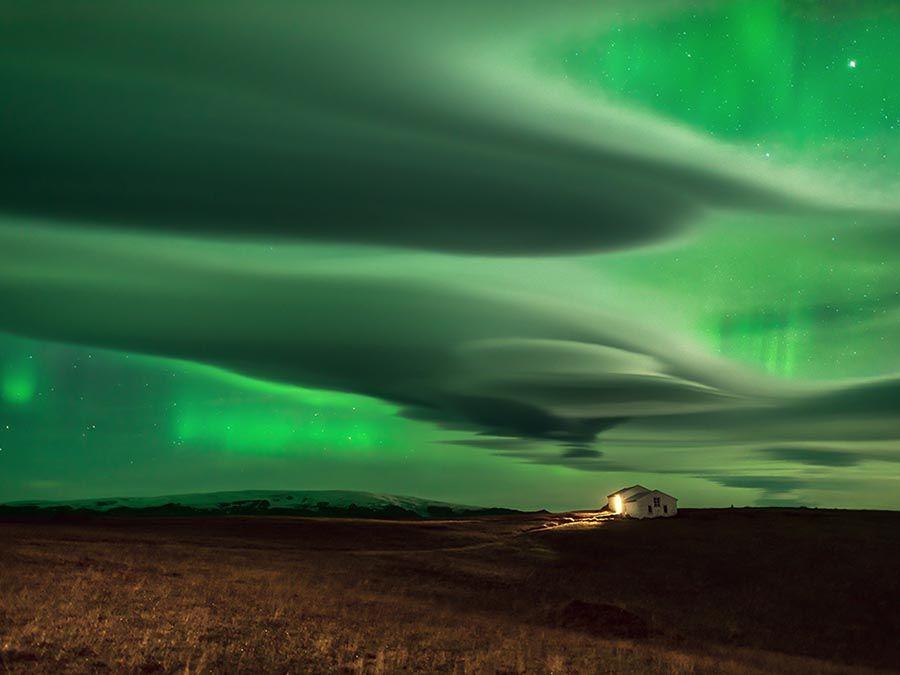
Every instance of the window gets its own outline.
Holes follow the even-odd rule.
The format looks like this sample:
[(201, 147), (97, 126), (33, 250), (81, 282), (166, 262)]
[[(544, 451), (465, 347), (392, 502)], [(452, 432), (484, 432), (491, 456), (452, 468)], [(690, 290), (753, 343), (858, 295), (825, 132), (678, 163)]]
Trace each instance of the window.
[(668, 506), (666, 505), (663, 506), (664, 513), (668, 514)]
[(659, 507), (660, 505), (660, 497), (654, 497), (653, 500), (653, 506), (655, 507)]
[(648, 513), (652, 514), (653, 513), (653, 509), (652, 505), (648, 504)]

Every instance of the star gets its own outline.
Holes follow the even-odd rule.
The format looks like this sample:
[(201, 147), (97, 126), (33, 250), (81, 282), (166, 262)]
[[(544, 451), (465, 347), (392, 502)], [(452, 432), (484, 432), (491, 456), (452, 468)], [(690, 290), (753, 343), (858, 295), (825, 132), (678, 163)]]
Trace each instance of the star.
[(848, 65), (851, 69), (855, 69), (857, 66), (857, 62), (855, 59), (851, 59), (850, 61), (849, 59)]

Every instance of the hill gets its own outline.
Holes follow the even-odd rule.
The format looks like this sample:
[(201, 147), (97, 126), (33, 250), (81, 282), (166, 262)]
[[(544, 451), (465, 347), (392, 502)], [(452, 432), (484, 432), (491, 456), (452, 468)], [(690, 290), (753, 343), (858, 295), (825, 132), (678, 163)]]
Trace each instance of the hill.
[(518, 513), (510, 509), (463, 505), (411, 497), (355, 491), (286, 491), (248, 490), (149, 497), (123, 497), (58, 501), (22, 501), (0, 504), (0, 515), (57, 514), (93, 514), (147, 516), (176, 515), (281, 515), (371, 518), (444, 518)]

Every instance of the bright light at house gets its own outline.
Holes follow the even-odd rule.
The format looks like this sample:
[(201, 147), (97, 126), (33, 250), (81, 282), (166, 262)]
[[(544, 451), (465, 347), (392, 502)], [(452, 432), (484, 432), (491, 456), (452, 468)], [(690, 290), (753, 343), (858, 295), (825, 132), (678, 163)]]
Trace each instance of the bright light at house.
[(624, 510), (623, 505), (623, 501), (621, 495), (616, 494), (613, 499), (613, 507), (615, 514), (621, 514)]

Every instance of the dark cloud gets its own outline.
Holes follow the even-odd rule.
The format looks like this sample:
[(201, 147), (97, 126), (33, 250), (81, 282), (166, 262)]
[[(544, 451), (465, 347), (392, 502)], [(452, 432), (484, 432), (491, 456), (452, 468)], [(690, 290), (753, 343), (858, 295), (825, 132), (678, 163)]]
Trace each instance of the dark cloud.
[[(500, 436), (514, 436), (588, 445), (598, 433), (622, 422), (621, 405), (639, 409), (643, 398), (648, 411), (669, 411), (732, 403), (732, 395), (664, 372), (665, 364), (643, 354), (628, 333), (558, 305), (539, 308), (529, 301), (487, 291), (467, 289), (448, 281), (416, 281), (390, 275), (354, 273), (352, 263), (335, 263), (327, 272), (274, 270), (241, 262), (241, 246), (229, 247), (226, 260), (187, 255), (171, 240), (67, 235), (36, 227), (25, 233), (19, 228), (0, 228), (0, 326), (7, 331), (44, 338), (204, 362), (261, 378), (378, 397), (400, 404), (408, 416)], [(546, 381), (561, 379), (560, 368), (578, 367), (591, 386), (579, 385), (580, 397), (547, 395)], [(686, 403), (671, 393), (680, 386), (689, 400), (696, 389), (704, 392), (700, 400)], [(618, 401), (609, 385), (623, 378), (629, 382)], [(521, 382), (513, 391), (504, 387), (513, 375)], [(524, 357), (530, 368), (510, 371)], [(500, 338), (518, 335), (512, 344)], [(492, 370), (485, 367), (485, 357), (493, 362)]]
[(779, 392), (776, 383), (767, 400), (764, 394), (753, 404), (737, 409), (712, 410), (641, 418), (636, 425), (654, 434), (673, 432), (696, 433), (711, 431), (725, 442), (777, 442), (787, 444), (821, 441), (845, 441), (899, 440), (900, 434), (896, 421), (900, 413), (900, 376), (891, 376), (840, 383), (824, 383), (815, 388), (809, 386)]
[(603, 452), (588, 448), (570, 448), (561, 452), (561, 456), (565, 459), (595, 459), (603, 456)]
[[(427, 407), (421, 406), (413, 410), (408, 409), (403, 413), (410, 418), (437, 422), (447, 428), (504, 436), (516, 435), (531, 438), (579, 444), (591, 443), (598, 433), (617, 424), (620, 420), (614, 419), (583, 417), (570, 417), (553, 413), (550, 407), (523, 403), (512, 397), (501, 398), (480, 395), (473, 389), (470, 394), (446, 396), (442, 394), (435, 403)], [(528, 393), (525, 389), (519, 398), (527, 397)]]
[(865, 457), (858, 453), (850, 451), (803, 447), (789, 447), (773, 447), (761, 449), (762, 453), (778, 460), (818, 466), (827, 466), (838, 467), (853, 466), (859, 464)]
[[(67, 221), (244, 237), (271, 236), (498, 254), (547, 254), (616, 248), (666, 238), (706, 206), (760, 209), (810, 208), (811, 202), (760, 178), (755, 171), (723, 170), (720, 156), (704, 162), (702, 147), (673, 153), (674, 139), (606, 115), (565, 120), (562, 108), (537, 90), (523, 96), (463, 69), (448, 73), (448, 55), (472, 38), (471, 3), (456, 3), (439, 13), (359, 2), (340, 12), (330, 2), (259, 2), (249, 14), (240, 3), (198, 3), (189, 11), (171, 2), (148, 4), (125, 0), (88, 15), (80, 4), (29, 5), (7, 13), (1, 29), (0, 85), (5, 93), (0, 210)], [(514, 17), (479, 5), (481, 21), (501, 18), (505, 35), (580, 10), (575, 26), (598, 13), (592, 3), (581, 3), (552, 17), (537, 4), (523, 4)], [(620, 141), (624, 133), (634, 137), (630, 147)], [(486, 74), (493, 54), (483, 54)]]
[(709, 480), (725, 487), (759, 489), (772, 496), (786, 494), (803, 487), (808, 483), (804, 480), (789, 476), (743, 475), (733, 476), (703, 476)]
[(852, 383), (842, 387), (835, 387), (802, 400), (791, 408), (791, 412), (801, 415), (807, 414), (839, 416), (849, 414), (866, 415), (874, 417), (900, 414), (900, 377), (893, 376)]
[(504, 438), (482, 437), (478, 436), (474, 438), (458, 439), (440, 442), (445, 445), (453, 445), (470, 447), (505, 452), (511, 452), (529, 449), (534, 447), (534, 442), (528, 439), (514, 438)]
[(900, 380), (876, 380), (842, 389), (829, 385), (826, 392), (793, 389), (776, 380), (759, 379), (724, 361), (680, 348), (644, 324), (599, 310), (463, 285), (448, 277), (413, 278), (386, 271), (363, 273), (353, 259), (302, 270), (262, 264), (240, 245), (214, 249), (162, 237), (118, 237), (66, 233), (33, 225), (0, 227), (0, 329), (34, 337), (203, 362), (264, 379), (368, 395), (396, 403), (407, 416), (486, 435), (551, 441), (571, 449), (590, 448), (599, 433), (627, 425), (671, 435), (681, 429), (711, 429), (723, 439), (743, 436), (767, 441), (792, 434), (799, 440), (838, 434), (895, 439)]
[[(9, 13), (0, 33), (0, 80), (7, 99), (0, 139), (4, 148), (0, 211), (27, 215), (0, 228), (0, 329), (29, 336), (202, 362), (265, 379), (377, 397), (397, 404), (404, 416), (481, 434), (555, 442), (568, 452), (556, 460), (582, 460), (600, 433), (631, 424), (668, 432), (701, 429), (724, 437), (790, 443), (817, 434), (896, 438), (890, 426), (900, 406), (898, 381), (861, 382), (850, 388), (796, 390), (678, 346), (669, 332), (646, 330), (647, 319), (591, 306), (541, 301), (436, 275), (413, 276), (390, 269), (360, 271), (351, 260), (307, 267), (301, 259), (288, 267), (244, 260), (245, 241), (222, 245), (223, 238), (283, 237), (500, 254), (545, 254), (609, 248), (661, 240), (708, 206), (751, 209), (818, 209), (794, 183), (728, 160), (723, 148), (656, 120), (609, 109), (531, 72), (506, 72), (502, 88), (490, 73), (509, 65), (490, 48), (499, 21), (511, 43), (523, 44), (534, 25), (569, 30), (602, 11), (589, 1), (551, 9), (526, 2), (515, 12), (470, 1), (425, 10), (396, 5), (260, 2), (250, 14), (238, 3), (153, 4), (123, 0), (97, 14), (78, 5), (28, 6)], [(167, 235), (121, 235), (131, 227), (209, 235), (194, 249)], [(478, 58), (479, 68), (460, 67), (460, 45)], [(84, 223), (120, 230), (97, 236)], [(483, 32), (472, 30), (475, 9)]]

